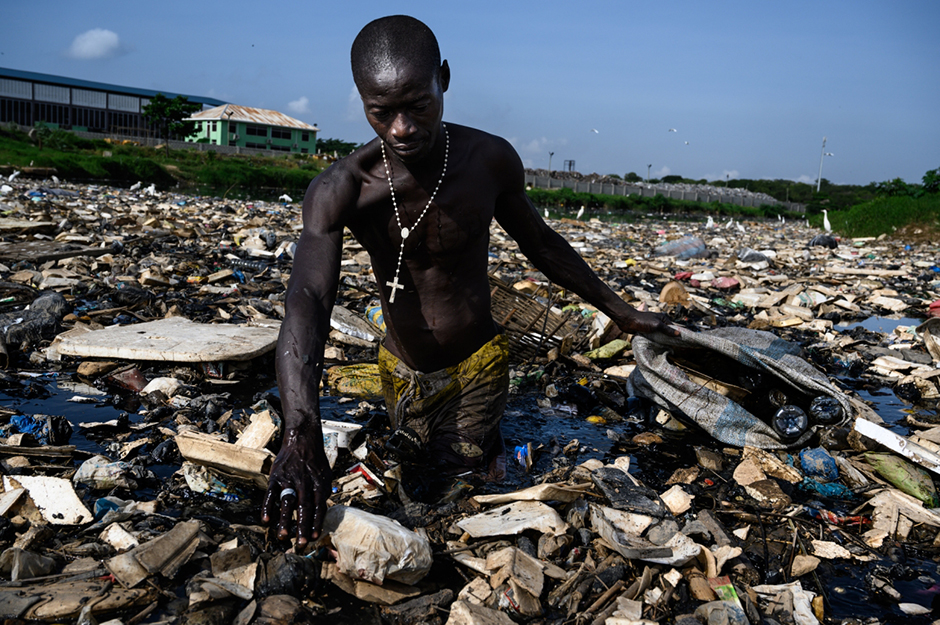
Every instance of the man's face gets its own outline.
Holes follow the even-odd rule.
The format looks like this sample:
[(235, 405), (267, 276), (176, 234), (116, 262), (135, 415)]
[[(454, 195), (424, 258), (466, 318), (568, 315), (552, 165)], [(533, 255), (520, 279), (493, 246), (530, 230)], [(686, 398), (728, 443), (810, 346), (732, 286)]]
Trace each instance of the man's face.
[(439, 72), (431, 72), (404, 64), (397, 64), (376, 72), (361, 84), (359, 89), (367, 120), (378, 135), (401, 161), (407, 163), (419, 162), (429, 154), (440, 133), (443, 110), (443, 92), (446, 87), (442, 82)]

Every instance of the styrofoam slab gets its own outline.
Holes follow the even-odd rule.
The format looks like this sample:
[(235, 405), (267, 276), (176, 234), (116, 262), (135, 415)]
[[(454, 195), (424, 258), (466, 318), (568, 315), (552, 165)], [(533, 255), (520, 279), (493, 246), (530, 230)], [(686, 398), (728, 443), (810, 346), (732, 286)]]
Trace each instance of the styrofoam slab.
[(57, 346), (60, 355), (135, 360), (189, 362), (245, 361), (274, 349), (279, 331), (275, 328), (228, 324), (204, 324), (194, 322), (182, 317), (173, 317), (156, 321), (124, 326), (115, 326), (74, 336), (63, 336)]

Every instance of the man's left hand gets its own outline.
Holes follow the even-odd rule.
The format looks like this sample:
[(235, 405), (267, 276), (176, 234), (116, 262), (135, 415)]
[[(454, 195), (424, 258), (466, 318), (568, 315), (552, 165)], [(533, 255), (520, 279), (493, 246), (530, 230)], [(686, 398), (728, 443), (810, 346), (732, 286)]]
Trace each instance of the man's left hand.
[(678, 328), (674, 325), (667, 315), (663, 313), (657, 313), (634, 311), (631, 315), (618, 321), (618, 327), (624, 332), (630, 334), (641, 334), (662, 333), (669, 336), (678, 337), (680, 333)]

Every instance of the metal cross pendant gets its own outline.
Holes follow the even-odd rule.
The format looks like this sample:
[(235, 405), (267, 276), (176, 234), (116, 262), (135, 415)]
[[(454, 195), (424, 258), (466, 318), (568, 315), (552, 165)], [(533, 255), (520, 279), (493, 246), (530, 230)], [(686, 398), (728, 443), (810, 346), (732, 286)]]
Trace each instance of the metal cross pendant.
[(403, 290), (404, 286), (398, 282), (398, 276), (396, 275), (393, 281), (386, 282), (387, 286), (391, 287), (392, 291), (389, 299), (389, 303), (394, 303), (396, 294), (396, 290)]

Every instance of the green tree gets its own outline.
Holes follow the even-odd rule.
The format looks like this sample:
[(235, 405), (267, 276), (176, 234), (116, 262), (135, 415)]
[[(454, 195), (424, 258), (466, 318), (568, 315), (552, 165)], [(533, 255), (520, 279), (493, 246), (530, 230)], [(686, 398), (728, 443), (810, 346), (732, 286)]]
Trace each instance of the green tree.
[(935, 193), (940, 192), (940, 168), (927, 171), (924, 175), (922, 179), (924, 191), (928, 193)]
[(345, 141), (338, 139), (327, 138), (317, 140), (317, 149), (320, 154), (331, 154), (335, 153), (338, 157), (345, 157), (363, 145)]
[(178, 95), (171, 100), (162, 94), (158, 92), (142, 110), (143, 116), (148, 122), (156, 127), (160, 137), (165, 143), (167, 155), (169, 157), (169, 141), (171, 137), (184, 138), (195, 133), (196, 123), (187, 119), (202, 109), (202, 105), (197, 103), (190, 103), (186, 97)]
[(639, 182), (643, 180), (639, 175), (634, 172), (629, 172), (624, 175), (624, 181), (629, 182)]

